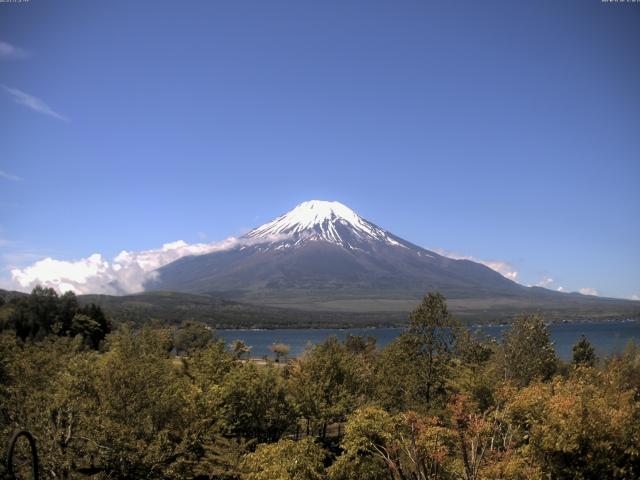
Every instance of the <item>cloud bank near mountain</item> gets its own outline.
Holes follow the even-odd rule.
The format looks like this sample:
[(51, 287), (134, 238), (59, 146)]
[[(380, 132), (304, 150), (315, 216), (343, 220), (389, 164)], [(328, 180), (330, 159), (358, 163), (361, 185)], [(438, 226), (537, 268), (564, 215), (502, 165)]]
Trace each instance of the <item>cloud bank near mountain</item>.
[(508, 262), (500, 260), (485, 260), (474, 257), (473, 256), (463, 255), (436, 247), (433, 251), (434, 251), (440, 255), (457, 260), (468, 260), (482, 264), (494, 270), (510, 280), (518, 282), (518, 271)]
[(106, 259), (101, 253), (94, 253), (88, 257), (70, 261), (51, 258), (44, 258), (24, 268), (15, 268), (11, 270), (13, 287), (22, 291), (29, 291), (37, 285), (53, 288), (59, 292), (72, 291), (78, 294), (95, 293), (117, 295), (142, 292), (146, 282), (155, 278), (157, 269), (185, 256), (206, 254), (264, 242), (264, 239), (251, 239), (231, 237), (219, 242), (189, 244), (181, 240), (165, 244), (160, 248), (137, 252), (124, 250), (111, 260)]

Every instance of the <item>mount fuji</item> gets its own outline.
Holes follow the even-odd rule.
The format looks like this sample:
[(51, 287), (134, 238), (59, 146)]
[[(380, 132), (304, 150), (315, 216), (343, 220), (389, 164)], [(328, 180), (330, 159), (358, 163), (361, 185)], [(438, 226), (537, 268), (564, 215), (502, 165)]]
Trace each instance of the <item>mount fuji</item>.
[(221, 298), (255, 304), (299, 309), (341, 312), (408, 312), (426, 292), (438, 291), (446, 297), (453, 311), (462, 316), (475, 316), (489, 314), (497, 318), (528, 310), (552, 310), (560, 315), (564, 312), (611, 310), (611, 302), (623, 302), (638, 310), (637, 303), (551, 291), (537, 287), (524, 287), (484, 265), (468, 260), (451, 259), (413, 244), (368, 221), (342, 203), (314, 200), (302, 203), (287, 213), (245, 234), (234, 249), (193, 256), (184, 257), (157, 270), (155, 278), (146, 285), (146, 291), (157, 290), (214, 295)]

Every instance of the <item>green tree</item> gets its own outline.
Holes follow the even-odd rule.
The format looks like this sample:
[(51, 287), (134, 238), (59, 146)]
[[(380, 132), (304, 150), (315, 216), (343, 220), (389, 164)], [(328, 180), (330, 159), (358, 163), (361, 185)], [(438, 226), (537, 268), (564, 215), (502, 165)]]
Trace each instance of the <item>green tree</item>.
[(174, 337), (174, 346), (178, 354), (191, 354), (194, 352), (207, 346), (211, 340), (212, 336), (211, 329), (202, 323), (191, 321), (186, 321), (176, 330)]
[(370, 385), (370, 371), (362, 356), (351, 354), (336, 337), (330, 337), (326, 341), (311, 348), (293, 363), (290, 374), (291, 392), (297, 407), (309, 427), (319, 426), (324, 438), (328, 424), (342, 421), (363, 402)]
[(539, 315), (520, 315), (504, 334), (502, 345), (504, 378), (515, 382), (520, 386), (525, 386), (537, 378), (548, 380), (556, 372), (557, 364), (557, 359), (554, 346), (551, 341), (548, 327)]
[(473, 333), (461, 326), (457, 340), (457, 346), (451, 369), (451, 373), (447, 388), (450, 393), (469, 397), (478, 407), (480, 411), (486, 411), (495, 404), (495, 389), (501, 378), (496, 368), (494, 358), (499, 346), (495, 340), (482, 337), (480, 333)]
[(5, 337), (1, 346), (2, 356), (7, 355), (10, 360), (6, 365), (4, 396), (0, 409), (4, 421), (0, 423), (0, 436), (7, 439), (15, 428), (28, 428), (37, 439), (42, 471), (50, 477), (68, 478), (74, 461), (85, 458), (86, 446), (78, 437), (82, 435), (82, 414), (87, 404), (85, 395), (81, 394), (81, 385), (87, 385), (86, 379), (95, 364), (96, 352), (81, 352), (81, 343), (75, 339), (50, 336), (39, 342), (29, 342), (11, 346)]
[[(18, 337), (24, 340), (28, 338), (35, 339), (40, 339), (52, 333), (54, 325), (58, 324), (58, 296), (54, 289), (36, 286), (28, 297), (19, 299), (13, 312), (10, 322)], [(57, 325), (57, 331), (64, 333), (62, 325)]]
[(346, 336), (344, 343), (346, 348), (350, 353), (368, 355), (372, 354), (375, 350), (376, 346), (376, 338), (372, 336), (369, 336), (365, 338), (362, 336), (354, 335), (350, 333)]
[(93, 348), (97, 349), (101, 343), (112, 330), (112, 326), (111, 322), (101, 307), (93, 303), (80, 307), (77, 311), (77, 313), (83, 314), (94, 320), (99, 326), (99, 333), (90, 338)]
[(449, 313), (444, 297), (438, 293), (429, 293), (411, 313), (410, 318), (409, 334), (415, 337), (420, 346), (420, 351), (424, 359), (424, 374), (426, 403), (430, 404), (436, 396), (442, 397), (445, 393), (445, 386), (448, 368), (456, 347), (456, 341), (459, 325)]
[(201, 425), (197, 420), (193, 393), (187, 377), (182, 375), (175, 369), (167, 347), (171, 342), (170, 332), (144, 328), (135, 334), (124, 330), (108, 338), (109, 351), (100, 358), (95, 371), (94, 402), (91, 408), (92, 427), (88, 438), (96, 445), (100, 445), (101, 461), (107, 477), (126, 478), (166, 478), (166, 472), (171, 471), (175, 464), (189, 449), (195, 435), (192, 429)]
[(446, 472), (451, 461), (453, 438), (452, 432), (441, 424), (437, 418), (410, 412), (394, 415), (375, 407), (364, 407), (353, 413), (349, 418), (341, 444), (343, 453), (329, 469), (329, 476), (333, 480), (389, 478), (395, 480), (413, 479), (422, 480), (438, 478), (446, 478)]
[(235, 367), (226, 375), (219, 391), (220, 411), (225, 432), (231, 436), (249, 439), (255, 439), (259, 442), (272, 442), (277, 440), (296, 423), (296, 416), (292, 406), (287, 397), (286, 384), (282, 376), (281, 369), (271, 365), (257, 366), (252, 362), (246, 362)]
[(534, 383), (513, 393), (507, 403), (513, 429), (522, 440), (523, 449), (530, 457), (529, 461), (543, 470), (545, 478), (564, 479), (583, 479), (602, 478), (613, 479), (640, 478), (640, 404), (634, 397), (634, 391), (618, 384), (618, 370), (601, 371), (580, 368), (574, 370), (567, 380), (558, 376), (548, 383)]
[(640, 401), (640, 344), (630, 339), (621, 353), (612, 355), (605, 363), (605, 367), (608, 372), (615, 373), (616, 385), (618, 389), (630, 389), (634, 391), (636, 400)]
[(93, 348), (97, 348), (100, 341), (103, 337), (103, 333), (98, 322), (84, 314), (78, 313), (73, 316), (69, 330), (69, 335), (72, 336), (80, 335), (85, 340), (86, 344)]
[(585, 336), (583, 334), (572, 348), (572, 364), (576, 366), (584, 366), (591, 367), (595, 366), (597, 359), (594, 348)]
[(249, 472), (242, 477), (247, 480), (323, 480), (325, 476), (324, 461), (327, 453), (311, 437), (307, 437), (297, 442), (289, 439), (283, 439), (276, 443), (259, 445), (254, 452), (247, 455), (244, 461), (244, 466)]
[(241, 359), (243, 355), (247, 355), (251, 352), (252, 348), (246, 344), (243, 340), (238, 339), (231, 342), (231, 349), (235, 358), (237, 359)]
[(57, 312), (56, 311), (55, 323), (52, 327), (53, 332), (62, 335), (69, 334), (74, 337), (76, 333), (69, 333), (72, 326), (74, 316), (78, 313), (79, 307), (78, 301), (76, 295), (71, 291), (67, 291), (67, 292), (58, 297), (56, 308)]
[(427, 408), (427, 386), (430, 379), (428, 375), (429, 371), (428, 359), (422, 350), (422, 345), (419, 339), (415, 336), (404, 332), (382, 349), (376, 359), (374, 374), (374, 400), (380, 405), (392, 413), (410, 409), (423, 410)]
[(236, 438), (231, 438), (220, 435), (216, 435), (213, 437), (205, 437), (200, 446), (202, 450), (195, 460), (193, 470), (193, 475), (199, 479), (232, 480), (240, 480), (245, 470), (243, 466), (246, 454), (250, 452), (255, 440), (251, 439), (248, 440)]
[[(97, 349), (100, 343), (111, 330), (111, 325), (101, 308), (93, 304), (84, 307), (80, 307), (74, 292), (67, 292), (60, 296), (53, 289), (36, 286), (29, 296), (17, 299), (12, 308), (12, 312), (8, 323), (19, 338), (24, 339), (40, 340), (48, 335), (71, 336), (82, 335), (86, 344), (92, 348)], [(75, 319), (79, 313), (85, 317)]]
[(204, 393), (211, 392), (214, 397), (218, 395), (217, 391), (224, 381), (225, 376), (234, 368), (234, 357), (226, 350), (224, 341), (219, 339), (208, 344), (205, 348), (198, 350), (188, 358), (181, 359), (183, 370), (186, 375), (190, 378), (198, 389)]

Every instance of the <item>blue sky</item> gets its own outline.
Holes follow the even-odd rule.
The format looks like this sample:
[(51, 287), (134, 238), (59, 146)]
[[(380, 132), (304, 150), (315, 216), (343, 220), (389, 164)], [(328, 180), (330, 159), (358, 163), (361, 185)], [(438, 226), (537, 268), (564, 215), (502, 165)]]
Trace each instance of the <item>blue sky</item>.
[(640, 3), (610, 4), (599, 0), (514, 2), (338, 1), (222, 1), (162, 2), (137, 0), (101, 2), (31, 0), (27, 3), (0, 3), (0, 276), (3, 286), (14, 286), (10, 269), (24, 268), (43, 258), (77, 262), (99, 252), (107, 263), (123, 249), (140, 252), (180, 239), (188, 243), (221, 241), (267, 221), (308, 199), (338, 200), (379, 225), (421, 246), (481, 260), (503, 262), (520, 282), (570, 290), (594, 289), (603, 295), (626, 297), (640, 295), (640, 67)]

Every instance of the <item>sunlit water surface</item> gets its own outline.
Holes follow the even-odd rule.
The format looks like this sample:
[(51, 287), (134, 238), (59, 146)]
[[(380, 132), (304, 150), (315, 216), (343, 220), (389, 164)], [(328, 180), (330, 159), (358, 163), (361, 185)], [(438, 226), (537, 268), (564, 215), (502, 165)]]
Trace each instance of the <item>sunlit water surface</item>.
[[(349, 334), (375, 337), (377, 346), (383, 347), (395, 338), (402, 332), (402, 328), (353, 328), (349, 329), (290, 329), (268, 330), (219, 330), (215, 333), (228, 343), (239, 338), (252, 347), (251, 356), (256, 357), (272, 356), (270, 348), (273, 343), (284, 343), (290, 346), (290, 356), (299, 356), (309, 345), (321, 343), (333, 334), (342, 340)], [(594, 346), (598, 355), (603, 356), (623, 350), (631, 339), (640, 344), (640, 321), (612, 321), (608, 322), (568, 323), (551, 324), (549, 329), (559, 357), (570, 360), (572, 347), (583, 333)], [(482, 333), (499, 339), (507, 326), (485, 326), (476, 328)]]

